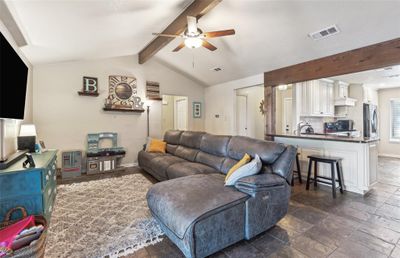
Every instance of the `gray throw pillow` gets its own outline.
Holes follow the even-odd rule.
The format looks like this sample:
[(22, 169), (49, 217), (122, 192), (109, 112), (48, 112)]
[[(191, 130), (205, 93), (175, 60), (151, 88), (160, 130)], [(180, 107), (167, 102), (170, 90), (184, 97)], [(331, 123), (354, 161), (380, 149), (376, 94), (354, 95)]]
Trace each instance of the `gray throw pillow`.
[(228, 179), (225, 183), (225, 186), (233, 186), (236, 182), (238, 180), (244, 177), (254, 175), (259, 173), (262, 167), (262, 162), (259, 156), (256, 154), (254, 159), (248, 163), (237, 169)]

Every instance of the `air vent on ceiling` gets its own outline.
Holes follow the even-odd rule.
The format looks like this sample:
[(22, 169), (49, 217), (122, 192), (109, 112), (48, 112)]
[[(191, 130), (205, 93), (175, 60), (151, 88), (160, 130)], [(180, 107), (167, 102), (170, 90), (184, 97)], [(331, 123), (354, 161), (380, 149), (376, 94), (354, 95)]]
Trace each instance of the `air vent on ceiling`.
[(221, 71), (222, 69), (219, 67), (214, 67), (216, 68), (212, 68), (211, 70), (217, 72)]
[(333, 25), (331, 26), (330, 26), (321, 30), (311, 33), (308, 34), (312, 39), (317, 40), (331, 36), (336, 34), (340, 32), (339, 27), (338, 29), (337, 25)]

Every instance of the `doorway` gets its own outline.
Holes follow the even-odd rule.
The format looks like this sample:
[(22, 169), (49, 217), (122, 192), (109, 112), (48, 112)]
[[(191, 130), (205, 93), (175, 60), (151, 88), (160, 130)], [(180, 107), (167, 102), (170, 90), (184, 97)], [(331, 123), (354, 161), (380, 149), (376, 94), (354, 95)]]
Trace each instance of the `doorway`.
[(236, 95), (236, 121), (237, 135), (244, 136), (248, 136), (247, 133), (247, 118), (248, 114), (247, 105), (247, 95)]
[(283, 101), (283, 115), (282, 132), (286, 132), (287, 133), (292, 132), (293, 127), (292, 124), (292, 98), (284, 98)]
[(258, 139), (264, 139), (265, 122), (263, 109), (264, 89), (263, 84), (242, 88), (235, 90), (236, 100), (235, 105), (236, 133), (237, 135), (246, 136)]
[(188, 97), (186, 96), (162, 95), (162, 106), (161, 110), (162, 124), (162, 130), (163, 134), (169, 130), (188, 130)]

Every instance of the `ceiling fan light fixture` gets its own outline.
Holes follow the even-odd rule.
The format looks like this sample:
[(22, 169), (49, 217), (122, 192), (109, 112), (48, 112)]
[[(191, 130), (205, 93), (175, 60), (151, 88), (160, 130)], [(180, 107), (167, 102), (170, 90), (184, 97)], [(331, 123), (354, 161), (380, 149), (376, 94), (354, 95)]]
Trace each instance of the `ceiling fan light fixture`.
[(202, 46), (202, 39), (195, 37), (188, 37), (190, 38), (186, 38), (184, 41), (185, 46), (189, 48), (200, 48), (198, 47)]

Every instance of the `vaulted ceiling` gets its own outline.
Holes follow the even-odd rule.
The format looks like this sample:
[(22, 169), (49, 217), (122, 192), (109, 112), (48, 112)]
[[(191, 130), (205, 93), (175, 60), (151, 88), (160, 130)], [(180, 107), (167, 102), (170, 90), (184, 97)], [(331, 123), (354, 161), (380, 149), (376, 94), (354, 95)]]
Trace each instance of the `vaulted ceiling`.
[[(171, 51), (179, 44), (181, 39), (176, 39), (158, 53), (153, 58), (207, 85), (211, 85), (245, 77), (297, 63), (400, 37), (400, 1), (371, 0), (335, 1), (324, 0), (312, 1), (224, 0), (199, 21), (199, 27), (204, 31), (234, 28), (237, 35), (209, 40), (219, 49), (213, 52), (203, 48), (195, 49), (183, 49), (175, 54)], [(151, 32), (160, 32), (193, 1), (189, 0), (136, 0), (132, 1), (116, 0), (71, 0), (67, 1), (29, 0), (6, 0), (7, 5), (28, 41), (28, 45), (22, 48), (28, 59), (35, 64), (99, 58), (137, 54), (153, 37)], [(338, 34), (315, 42), (307, 34), (334, 24), (342, 31)], [(211, 70), (216, 67), (222, 68), (219, 73)]]

